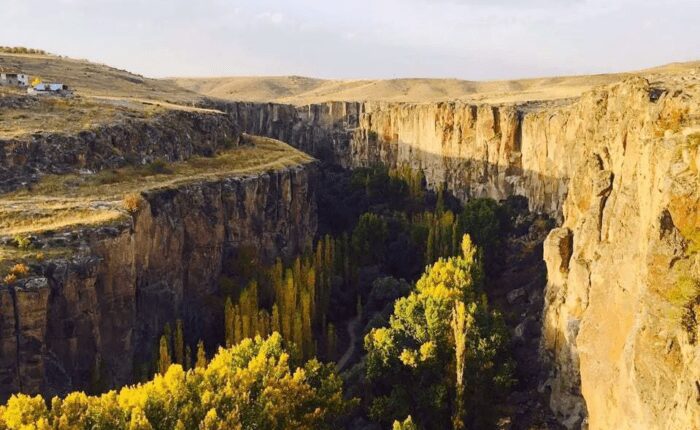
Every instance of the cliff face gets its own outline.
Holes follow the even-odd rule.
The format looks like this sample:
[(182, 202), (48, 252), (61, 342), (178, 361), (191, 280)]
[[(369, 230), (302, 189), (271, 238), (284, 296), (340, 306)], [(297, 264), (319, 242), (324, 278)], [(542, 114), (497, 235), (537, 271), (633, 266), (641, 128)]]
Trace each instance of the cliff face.
[[(349, 167), (382, 163), (393, 167), (404, 164), (424, 170), (429, 187), (444, 185), (462, 199), (485, 196), (499, 199), (511, 195), (526, 195), (532, 210), (546, 212), (558, 219), (561, 226), (550, 233), (543, 251), (549, 274), (543, 321), (542, 351), (552, 361), (553, 373), (547, 385), (551, 390), (551, 408), (572, 428), (587, 422), (590, 429), (677, 429), (700, 428), (700, 347), (698, 343), (700, 256), (700, 178), (700, 97), (696, 75), (658, 80), (652, 84), (640, 77), (587, 93), (579, 99), (559, 102), (493, 106), (456, 103), (423, 104), (337, 103), (295, 108), (287, 106), (239, 104), (232, 108), (243, 128), (282, 139), (313, 153), (330, 150), (332, 160)], [(255, 112), (241, 122), (242, 112)]]
[(584, 95), (581, 100), (562, 106), (471, 106), (456, 104), (366, 106), (351, 145), (353, 165), (381, 162), (392, 166), (405, 163), (424, 169), (428, 183), (434, 186), (444, 183), (462, 199), (483, 196), (499, 198), (514, 194), (528, 196), (531, 209), (550, 213), (562, 221), (562, 227), (553, 231), (544, 245), (549, 280), (545, 306), (543, 348), (553, 360), (552, 407), (571, 428), (586, 418), (591, 429), (684, 429), (700, 427), (700, 348), (697, 342), (699, 264), (696, 241), (700, 227), (698, 139), (688, 136), (699, 131), (700, 103), (697, 92), (687, 90), (690, 86), (665, 90), (651, 88), (645, 80), (637, 79)]
[(183, 111), (171, 111), (147, 120), (133, 119), (110, 125), (105, 125), (73, 135), (50, 134), (39, 134), (26, 138), (0, 140), (0, 192), (11, 190), (22, 184), (35, 180), (38, 174), (45, 173), (59, 174), (84, 170), (96, 171), (108, 168), (116, 168), (131, 164), (143, 164), (160, 159), (167, 161), (178, 161), (187, 159), (195, 155), (211, 156), (220, 148), (238, 145), (240, 133), (238, 126), (229, 115), (211, 113), (207, 114)]
[(228, 260), (243, 246), (255, 248), (265, 260), (296, 255), (313, 239), (316, 229), (314, 165), (307, 165), (257, 175), (189, 185), (180, 188), (159, 190), (143, 195), (143, 205), (132, 221), (122, 225), (78, 231), (56, 237), (46, 236), (39, 239), (48, 242), (59, 240), (80, 251), (70, 260), (48, 263), (39, 268), (43, 275), (0, 289), (0, 398), (17, 391), (50, 394), (85, 388), (98, 383), (103, 387), (116, 386), (131, 382), (134, 369), (151, 359), (153, 349), (166, 323), (183, 318), (186, 337), (191, 343), (200, 337), (213, 341), (223, 328), (218, 313), (217, 280)]

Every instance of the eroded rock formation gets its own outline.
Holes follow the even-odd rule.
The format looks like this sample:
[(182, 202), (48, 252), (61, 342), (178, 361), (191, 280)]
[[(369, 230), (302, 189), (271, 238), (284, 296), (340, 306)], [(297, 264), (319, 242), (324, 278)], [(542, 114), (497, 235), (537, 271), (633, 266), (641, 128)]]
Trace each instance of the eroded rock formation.
[(314, 164), (283, 170), (150, 192), (143, 196), (143, 206), (129, 223), (38, 238), (47, 242), (59, 240), (79, 252), (70, 260), (48, 263), (38, 268), (44, 274), (0, 289), (0, 398), (16, 392), (51, 394), (86, 388), (97, 382), (103, 387), (119, 386), (133, 381), (134, 369), (151, 359), (154, 348), (165, 324), (183, 317), (187, 336), (192, 343), (200, 336), (213, 342), (223, 326), (215, 303), (222, 266), (243, 246), (254, 247), (267, 262), (279, 256), (293, 257), (312, 241), (316, 231)]
[(219, 149), (239, 145), (240, 130), (231, 116), (213, 113), (208, 114), (184, 111), (169, 111), (151, 118), (126, 120), (115, 124), (101, 126), (72, 135), (54, 133), (38, 134), (28, 137), (0, 140), (0, 192), (7, 191), (36, 180), (39, 174), (47, 173), (60, 174), (79, 171), (97, 171), (108, 168), (117, 168), (132, 164), (144, 164), (159, 160), (171, 162), (185, 160), (195, 155), (211, 156)]

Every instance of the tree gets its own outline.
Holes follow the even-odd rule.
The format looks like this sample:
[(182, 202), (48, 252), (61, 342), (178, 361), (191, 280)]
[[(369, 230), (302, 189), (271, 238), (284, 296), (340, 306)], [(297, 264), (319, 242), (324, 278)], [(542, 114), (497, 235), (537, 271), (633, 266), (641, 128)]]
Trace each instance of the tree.
[(149, 382), (129, 386), (97, 396), (88, 396), (80, 392), (72, 393), (64, 398), (54, 398), (50, 412), (41, 396), (31, 397), (22, 394), (11, 397), (6, 406), (0, 406), (0, 430), (65, 430), (80, 429), (103, 430), (200, 429), (205, 430), (282, 429), (300, 430), (311, 429), (329, 430), (340, 426), (340, 421), (356, 402), (344, 400), (341, 380), (331, 364), (322, 364), (314, 359), (302, 364), (291, 357), (280, 335), (276, 333), (267, 338), (246, 339), (239, 344), (227, 349), (221, 349), (208, 365), (187, 371), (175, 364)]
[(326, 342), (326, 360), (334, 360), (336, 355), (337, 345), (337, 336), (335, 330), (335, 326), (330, 322), (327, 327)]
[(225, 302), (224, 311), (225, 344), (228, 348), (234, 344), (235, 344), (235, 316), (234, 307), (230, 297), (228, 297)]
[(187, 345), (185, 349), (185, 361), (183, 365), (185, 370), (188, 370), (192, 368), (192, 354), (191, 349), (189, 345)]
[(510, 381), (510, 370), (506, 345), (506, 329), (499, 314), (489, 310), (483, 292), (483, 278), (479, 254), (467, 235), (462, 240), (462, 255), (446, 259), (442, 258), (429, 267), (416, 284), (416, 289), (408, 296), (397, 300), (387, 327), (375, 328), (365, 337), (365, 347), (367, 351), (366, 376), (372, 387), (370, 415), (387, 425), (410, 414), (425, 429), (441, 429), (450, 427), (455, 411), (451, 397), (456, 384), (454, 373), (445, 370), (455, 368), (455, 340), (451, 324), (452, 314), (456, 304), (463, 303), (474, 321), (473, 327), (466, 331), (464, 369), (464, 381), (465, 425), (477, 428), (487, 427), (491, 416), (493, 399), (502, 394)]
[(387, 229), (386, 221), (379, 216), (373, 213), (365, 213), (360, 218), (357, 225), (353, 231), (351, 240), (354, 260), (358, 265), (368, 265), (382, 263), (384, 260), (386, 251)]
[(181, 365), (185, 366), (185, 347), (184, 334), (183, 323), (181, 319), (176, 319), (176, 328), (174, 338), (174, 352), (175, 362)]
[(418, 430), (418, 428), (413, 421), (411, 416), (409, 415), (403, 422), (397, 421), (399, 420), (394, 421), (392, 428), (392, 430)]
[(166, 335), (162, 335), (160, 339), (159, 348), (158, 371), (161, 374), (165, 374), (165, 373), (172, 363), (167, 339)]
[(205, 350), (204, 344), (202, 340), (200, 340), (197, 345), (197, 351), (195, 365), (196, 368), (202, 368), (206, 367), (207, 363), (206, 351)]
[[(455, 356), (455, 369), (456, 373), (455, 384), (455, 407), (453, 413), (453, 429), (460, 430), (464, 429), (464, 407), (464, 373), (466, 357), (467, 337), (469, 329), (474, 323), (472, 314), (468, 314), (465, 303), (457, 301), (455, 304), (452, 314), (451, 326), (453, 331)], [(476, 310), (472, 308), (472, 312)]]
[(272, 307), (271, 324), (271, 331), (273, 332), (277, 332), (282, 333), (282, 332), (280, 321), (279, 306), (275, 303)]

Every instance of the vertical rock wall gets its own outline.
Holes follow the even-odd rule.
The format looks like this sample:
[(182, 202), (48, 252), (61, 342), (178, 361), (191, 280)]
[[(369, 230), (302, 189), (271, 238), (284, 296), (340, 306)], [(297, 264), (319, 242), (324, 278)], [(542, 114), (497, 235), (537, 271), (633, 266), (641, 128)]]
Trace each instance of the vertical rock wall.
[(547, 212), (561, 222), (545, 242), (544, 256), (549, 271), (544, 314), (543, 351), (553, 362), (551, 407), (568, 427), (574, 428), (586, 423), (592, 429), (700, 429), (700, 347), (698, 341), (700, 266), (700, 178), (700, 96), (697, 75), (654, 81), (654, 85), (638, 77), (586, 93), (579, 99), (553, 103), (488, 106), (458, 103), (406, 104), (378, 103), (338, 103), (295, 108), (256, 104), (257, 117), (242, 128), (279, 138), (318, 155), (320, 150), (331, 150), (333, 160), (349, 168), (380, 163), (393, 167), (404, 164), (424, 170), (429, 187), (444, 184), (460, 198), (526, 196), (532, 210)]
[(76, 257), (68, 261), (47, 264), (43, 269), (45, 276), (0, 289), (0, 398), (15, 392), (54, 394), (98, 384), (104, 388), (132, 382), (134, 370), (149, 360), (165, 324), (182, 317), (189, 340), (203, 339), (214, 341), (222, 330), (216, 293), (223, 264), (242, 246), (255, 247), (264, 260), (296, 255), (312, 241), (316, 228), (314, 165), (307, 165), (246, 177), (188, 185), (180, 188), (155, 191), (144, 196), (145, 203), (132, 222), (124, 225), (76, 232), (73, 245), (80, 250)]

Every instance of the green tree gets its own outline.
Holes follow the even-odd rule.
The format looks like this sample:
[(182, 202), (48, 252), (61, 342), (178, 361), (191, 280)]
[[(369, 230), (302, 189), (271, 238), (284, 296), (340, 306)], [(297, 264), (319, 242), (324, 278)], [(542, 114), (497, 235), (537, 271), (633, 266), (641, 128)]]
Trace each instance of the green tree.
[(11, 397), (6, 405), (0, 407), (0, 430), (70, 430), (77, 429), (104, 430), (130, 429), (137, 430), (195, 429), (210, 430), (256, 429), (327, 430), (337, 428), (355, 402), (344, 400), (341, 380), (331, 364), (322, 364), (314, 359), (304, 363), (293, 360), (279, 334), (275, 333), (266, 339), (259, 337), (247, 339), (229, 349), (221, 349), (208, 365), (187, 371), (177, 364), (170, 366), (165, 373), (146, 383), (129, 386), (97, 396), (88, 396), (80, 392), (72, 393), (64, 398), (54, 398), (50, 411), (41, 396), (31, 397), (22, 394)]
[(228, 297), (225, 302), (224, 311), (225, 344), (228, 348), (234, 344), (235, 344), (235, 316), (234, 307), (232, 301), (230, 297)]
[(185, 347), (184, 334), (183, 323), (181, 319), (176, 319), (176, 328), (174, 338), (174, 352), (175, 362), (181, 365), (185, 366)]
[(409, 415), (403, 422), (397, 421), (399, 420), (394, 421), (392, 428), (392, 430), (418, 430), (418, 428), (413, 421), (411, 416)]
[(369, 265), (381, 263), (385, 260), (386, 244), (388, 233), (386, 221), (379, 216), (373, 213), (365, 213), (360, 218), (357, 225), (353, 231), (351, 240), (354, 258), (355, 262), (360, 265)]
[(159, 346), (158, 371), (161, 374), (165, 374), (165, 373), (172, 363), (171, 358), (168, 342), (166, 335), (162, 335), (160, 339)]
[(207, 363), (207, 359), (206, 352), (203, 341), (201, 340), (200, 340), (197, 345), (197, 351), (195, 365), (196, 368), (202, 368), (206, 367)]
[(451, 316), (456, 304), (463, 303), (474, 322), (473, 327), (466, 331), (464, 370), (464, 414), (467, 427), (484, 428), (492, 418), (494, 399), (504, 392), (511, 380), (506, 344), (506, 329), (499, 314), (489, 310), (483, 292), (483, 276), (477, 250), (466, 235), (462, 243), (462, 253), (458, 256), (439, 260), (429, 267), (416, 284), (416, 289), (408, 296), (396, 301), (387, 327), (373, 329), (365, 338), (365, 347), (367, 351), (366, 376), (372, 388), (370, 415), (387, 424), (411, 414), (422, 427), (428, 429), (442, 429), (450, 427), (455, 414), (452, 393), (455, 389), (456, 382), (453, 371), (446, 371), (455, 368), (455, 341), (451, 323)]

